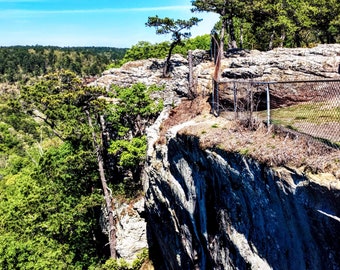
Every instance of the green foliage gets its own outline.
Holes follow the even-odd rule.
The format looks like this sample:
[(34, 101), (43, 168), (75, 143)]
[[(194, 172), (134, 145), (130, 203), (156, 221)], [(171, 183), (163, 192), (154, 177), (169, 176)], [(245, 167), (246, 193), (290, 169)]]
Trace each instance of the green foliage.
[(116, 134), (115, 139), (129, 138), (130, 133), (132, 137), (143, 136), (145, 132), (146, 124), (154, 119), (163, 108), (163, 102), (161, 101), (155, 102), (150, 95), (154, 92), (161, 90), (162, 88), (155, 86), (148, 87), (141, 83), (137, 83), (130, 87), (122, 88), (124, 87), (113, 86), (113, 97), (117, 99), (117, 102), (111, 106), (111, 109), (107, 119), (112, 125), (113, 133)]
[(96, 270), (139, 270), (146, 261), (148, 260), (149, 256), (148, 249), (143, 249), (140, 254), (138, 254), (136, 259), (130, 264), (125, 261), (126, 260), (120, 259), (116, 260), (110, 259), (105, 262), (105, 264), (98, 269)]
[(231, 1), (213, 0), (211, 1), (201, 0), (192, 1), (193, 11), (203, 12), (201, 11), (213, 12), (219, 14), (222, 22), (215, 28), (220, 29), (223, 24), (228, 34), (228, 42), (229, 46), (233, 38), (237, 38), (239, 45), (245, 48), (267, 50), (276, 47), (291, 47), (310, 46), (316, 43), (335, 43), (340, 41), (340, 2), (336, 0), (327, 1), (311, 0), (293, 0), (289, 1), (281, 0), (277, 1), (263, 0), (259, 0), (250, 2), (243, 0)]
[(23, 80), (26, 81), (32, 76), (40, 76), (61, 69), (68, 69), (80, 76), (91, 76), (98, 75), (103, 72), (108, 64), (114, 63), (122, 59), (127, 49), (120, 48), (98, 47), (72, 47), (68, 48), (54, 47), (49, 46), (45, 47), (41, 46), (13, 46), (11, 47), (0, 47), (0, 81), (14, 82)]
[(204, 50), (210, 50), (211, 36), (208, 34), (204, 34), (206, 35), (197, 36), (194, 38), (186, 39), (182, 41), (183, 46), (179, 46), (175, 47), (173, 52), (176, 53), (182, 54), (183, 56), (187, 56), (189, 50), (193, 50), (197, 49)]
[(152, 122), (158, 115), (163, 108), (163, 102), (159, 101), (157, 102), (151, 98), (151, 94), (162, 89), (162, 88), (154, 86), (147, 87), (143, 84), (139, 83), (126, 88), (113, 86), (113, 97), (118, 101), (111, 106), (110, 112), (107, 117), (107, 119), (110, 123), (112, 131), (110, 133), (114, 135), (110, 143), (109, 152), (110, 153), (116, 156), (119, 165), (126, 169), (132, 170), (132, 173), (138, 173), (140, 166), (146, 155), (147, 143), (145, 135), (145, 130), (148, 124)]
[(172, 41), (170, 45), (168, 54), (163, 71), (163, 77), (169, 77), (170, 69), (170, 61), (173, 50), (177, 45), (183, 45), (183, 41), (191, 36), (191, 32), (181, 32), (184, 30), (188, 30), (195, 25), (196, 25), (202, 20), (195, 17), (193, 17), (188, 20), (183, 20), (179, 19), (175, 20), (167, 17), (163, 18), (159, 18), (159, 16), (149, 17), (146, 26), (151, 27), (156, 27), (156, 34), (172, 34)]
[(140, 166), (140, 164), (144, 159), (146, 155), (147, 145), (147, 141), (145, 136), (140, 137), (135, 137), (130, 140), (116, 140), (112, 141), (110, 147), (109, 152), (119, 157), (119, 161), (118, 164), (123, 167), (132, 168), (136, 166)]
[[(141, 83), (125, 88), (114, 86), (112, 95), (108, 99), (106, 89), (84, 86), (76, 75), (69, 71), (62, 71), (46, 75), (43, 79), (23, 88), (21, 98), (24, 109), (33, 116), (40, 119), (62, 140), (69, 143), (80, 151), (93, 151), (93, 131), (95, 135), (99, 145), (103, 146), (101, 132), (103, 127), (99, 120), (102, 117), (107, 129), (110, 134), (111, 148), (107, 152), (115, 155), (114, 159), (118, 166), (123, 167), (122, 171), (133, 168), (133, 175), (136, 180), (140, 171), (140, 165), (146, 153), (145, 129), (157, 116), (163, 107), (163, 103), (154, 101), (150, 96), (153, 92), (158, 91), (159, 87), (153, 86), (147, 87)], [(87, 117), (91, 118), (92, 123), (90, 126)], [(107, 100), (115, 100), (111, 105)]]
[[(145, 59), (156, 58), (160, 59), (166, 57), (169, 51), (170, 46), (170, 42), (167, 41), (153, 44), (149, 42), (145, 41), (141, 41), (134, 45), (129, 49), (128, 49), (124, 57), (118, 65), (110, 65), (109, 68), (119, 66), (130, 61), (133, 61)], [(193, 50), (197, 49), (208, 50), (210, 49), (210, 34), (199, 36), (192, 38), (182, 40), (182, 46), (176, 46), (173, 51), (173, 53), (178, 53), (186, 56), (189, 50)]]
[(42, 120), (52, 129), (57, 136), (64, 140), (69, 140), (76, 144), (82, 141), (87, 141), (90, 145), (91, 137), (91, 132), (83, 110), (95, 108), (100, 110), (102, 106), (97, 98), (104, 94), (105, 90), (101, 88), (91, 87), (84, 86), (75, 73), (63, 69), (62, 71), (48, 74), (42, 79), (31, 85), (27, 85), (23, 87), (21, 95), (22, 105), (27, 112), (33, 116)]
[(179, 19), (175, 20), (167, 17), (163, 18), (159, 18), (158, 16), (153, 16), (155, 17), (149, 17), (146, 26), (151, 27), (155, 27), (156, 29), (156, 34), (172, 34), (172, 40), (177, 43), (180, 43), (182, 39), (188, 38), (192, 35), (191, 34), (190, 32), (186, 32), (182, 33), (181, 31), (187, 29), (187, 30), (194, 26), (198, 24), (198, 23), (202, 20), (195, 17), (193, 17), (188, 20), (183, 20)]
[[(91, 191), (95, 184), (92, 179), (94, 168), (90, 168), (86, 159), (87, 155), (81, 156), (83, 162), (79, 163), (79, 159), (70, 145), (63, 144), (56, 148), (43, 149), (44, 153), (38, 165), (28, 156), (20, 156), (13, 154), (9, 156), (6, 166), (0, 168), (0, 221), (0, 269), (82, 269), (89, 266), (97, 261), (96, 250), (96, 244), (92, 237), (88, 237), (89, 232), (93, 231), (96, 221), (94, 209), (99, 206), (102, 200), (100, 195)], [(85, 171), (92, 171), (91, 175)]]
[[(72, 72), (65, 71), (61, 73), (50, 74), (34, 84), (24, 88), (21, 97), (23, 108), (34, 116), (35, 120), (21, 110), (20, 104), (14, 97), (0, 98), (0, 112), (2, 116), (0, 124), (1, 149), (0, 164), (0, 269), (85, 269), (99, 262), (98, 245), (104, 245), (96, 241), (101, 234), (97, 223), (99, 210), (102, 202), (99, 186), (96, 158), (93, 154), (91, 141), (86, 134), (90, 134), (89, 128), (84, 125), (82, 133), (74, 134), (77, 130), (72, 125), (82, 128), (82, 123), (86, 122), (81, 110), (92, 104), (96, 105), (95, 109), (102, 111), (102, 102), (96, 101), (98, 96), (102, 92), (97, 89), (83, 87), (76, 76)], [(51, 130), (55, 131), (64, 141), (55, 138)], [(30, 123), (32, 128), (24, 128), (24, 123)], [(10, 104), (16, 104), (16, 109), (10, 110)], [(88, 110), (95, 110), (94, 106)]]
[(120, 65), (121, 65), (130, 61), (134, 61), (139, 60), (153, 58), (163, 58), (166, 56), (169, 49), (169, 42), (165, 42), (153, 44), (149, 42), (145, 41), (141, 41), (134, 45), (129, 49), (127, 51), (124, 57), (120, 63)]
[(15, 131), (12, 128), (11, 130), (11, 126), (5, 123), (0, 122), (0, 152), (7, 152), (15, 148), (17, 148), (20, 143), (20, 141), (17, 137), (13, 136)]
[[(104, 245), (101, 233), (98, 222), (99, 210), (103, 201), (98, 173), (97, 159), (93, 147), (94, 142), (100, 145), (99, 151), (106, 152), (105, 157), (118, 166), (117, 170), (124, 180), (123, 194), (128, 194), (125, 189), (129, 187), (130, 196), (136, 190), (137, 182), (129, 182), (129, 178), (124, 176), (131, 171), (137, 181), (146, 150), (145, 128), (153, 121), (163, 107), (162, 102), (156, 102), (149, 96), (160, 88), (155, 86), (147, 87), (141, 83), (127, 88), (114, 87), (113, 95), (109, 98), (105, 89), (84, 86), (77, 76), (72, 71), (63, 71), (51, 73), (22, 88), (19, 101), (12, 95), (0, 97), (0, 113), (2, 117), (0, 124), (0, 261), (0, 269), (88, 269), (100, 264)], [(102, 140), (104, 131), (100, 119), (104, 120), (114, 154), (109, 154)], [(25, 123), (31, 127), (25, 127)]]

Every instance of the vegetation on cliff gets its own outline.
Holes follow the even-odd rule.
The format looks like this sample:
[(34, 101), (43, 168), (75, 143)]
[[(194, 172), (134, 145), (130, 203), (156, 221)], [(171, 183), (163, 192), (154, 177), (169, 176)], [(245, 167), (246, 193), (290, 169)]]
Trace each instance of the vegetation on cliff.
[[(168, 54), (170, 46), (170, 42), (168, 41), (153, 44), (153, 43), (145, 41), (141, 41), (129, 48), (123, 58), (118, 64), (121, 65), (128, 62), (133, 61), (152, 58), (159, 58), (157, 59), (165, 58)], [(191, 38), (182, 40), (182, 46), (175, 46), (172, 52), (175, 53), (181, 54), (185, 57), (187, 55), (189, 50), (201, 49), (202, 50), (210, 50), (210, 45), (211, 39), (209, 34), (204, 35)], [(116, 64), (112, 64), (111, 67), (117, 66)]]
[(182, 20), (178, 19), (178, 20), (171, 19), (167, 17), (163, 18), (160, 18), (157, 16), (153, 17), (149, 17), (146, 26), (151, 27), (156, 27), (156, 34), (172, 34), (171, 41), (167, 57), (165, 63), (163, 71), (163, 77), (169, 77), (171, 63), (170, 61), (172, 53), (175, 47), (179, 45), (185, 45), (181, 43), (192, 35), (190, 32), (181, 32), (185, 30), (189, 31), (190, 28), (198, 24), (202, 20), (195, 17), (193, 17), (188, 20)]
[[(129, 88), (116, 88), (111, 94), (100, 88), (84, 86), (79, 78), (69, 70), (50, 74), (21, 89), (20, 94), (11, 92), (2, 93), (0, 111), (1, 117), (0, 128), (1, 132), (0, 157), (0, 269), (82, 269), (97, 266), (108, 254), (106, 236), (102, 233), (99, 223), (99, 217), (103, 203), (102, 192), (111, 200), (110, 188), (102, 186), (98, 172), (98, 151), (103, 162), (103, 168), (107, 183), (112, 187), (119, 186), (119, 191), (131, 195), (140, 189), (139, 168), (146, 151), (145, 129), (154, 119), (162, 108), (162, 103), (157, 103), (149, 97), (150, 93), (159, 89), (155, 87), (147, 87), (140, 83)], [(127, 175), (134, 176), (126, 181)], [(109, 153), (114, 152), (115, 156)]]

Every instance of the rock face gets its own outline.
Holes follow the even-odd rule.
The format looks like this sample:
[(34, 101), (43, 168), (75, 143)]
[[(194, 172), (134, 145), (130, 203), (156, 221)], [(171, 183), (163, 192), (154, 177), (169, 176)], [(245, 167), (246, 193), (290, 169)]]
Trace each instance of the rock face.
[(340, 44), (335, 44), (331, 45), (327, 44), (318, 46), (313, 48), (295, 48), (289, 49), (283, 48), (279, 48), (266, 52), (254, 51), (244, 52), (237, 54), (230, 54), (222, 61), (222, 78), (231, 79), (252, 79), (264, 81), (285, 81), (323, 79), (339, 78), (338, 72), (340, 61)]
[[(146, 228), (145, 213), (145, 201), (143, 197), (133, 202), (122, 202), (118, 200), (113, 200), (114, 206), (114, 213), (116, 224), (116, 247), (117, 257), (125, 260), (126, 262), (131, 263), (137, 258), (137, 256), (143, 249), (148, 248)], [(106, 209), (107, 208), (103, 207), (102, 212), (100, 219), (100, 223), (103, 234), (108, 235), (108, 227), (109, 229)]]
[(340, 232), (340, 181), (332, 176), (326, 176), (327, 181), (322, 181), (285, 168), (269, 168), (239, 154), (227, 153), (217, 149), (201, 150), (197, 138), (184, 135), (178, 135), (170, 138), (167, 145), (158, 145), (148, 161), (147, 174), (149, 182), (146, 194), (146, 203), (149, 240), (156, 269), (336, 269), (340, 269), (340, 242), (338, 237)]
[(125, 204), (121, 205), (116, 211), (116, 215), (118, 218), (116, 224), (116, 232), (117, 242), (116, 249), (119, 257), (124, 258), (126, 261), (131, 262), (135, 259), (137, 254), (141, 252), (144, 248), (148, 248), (147, 240), (146, 227), (146, 223), (144, 218), (143, 218), (145, 210), (144, 205), (144, 200), (143, 198), (138, 201), (134, 203), (129, 205)]

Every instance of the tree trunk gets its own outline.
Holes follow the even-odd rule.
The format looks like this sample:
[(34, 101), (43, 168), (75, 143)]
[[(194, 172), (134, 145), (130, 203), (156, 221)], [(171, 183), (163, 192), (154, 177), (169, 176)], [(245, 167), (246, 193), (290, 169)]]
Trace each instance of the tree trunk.
[(232, 15), (230, 15), (229, 24), (229, 29), (231, 45), (231, 49), (235, 49), (237, 48), (237, 44), (236, 39), (235, 30), (234, 26), (233, 19)]
[(189, 99), (194, 99), (196, 97), (196, 93), (193, 80), (193, 69), (192, 56), (192, 52), (190, 49), (188, 52), (188, 57), (189, 75), (189, 93), (188, 95)]
[(170, 70), (171, 64), (170, 60), (171, 58), (172, 52), (174, 48), (177, 44), (179, 42), (172, 42), (170, 46), (170, 48), (168, 54), (163, 70), (163, 77), (166, 78), (170, 77)]
[(296, 47), (301, 47), (302, 39), (300, 34), (299, 31), (296, 31), (294, 34), (294, 39)]
[(224, 54), (224, 40), (226, 28), (226, 21), (227, 20), (223, 19), (222, 24), (222, 26), (220, 34), (220, 42), (218, 50), (218, 53), (216, 61), (214, 73), (214, 77), (215, 81), (219, 81), (220, 77), (220, 74), (221, 60)]
[(280, 48), (283, 48), (284, 43), (286, 35), (284, 30), (283, 29), (281, 34), (280, 41)]
[(243, 49), (243, 19), (240, 26), (240, 49)]
[(228, 2), (228, 0), (225, 0), (222, 12), (220, 14), (222, 17), (222, 25), (220, 35), (220, 42), (218, 50), (218, 53), (215, 65), (214, 76), (214, 80), (218, 82), (220, 79), (220, 75), (221, 59), (223, 58), (224, 54), (224, 43), (225, 35), (227, 27), (226, 10)]
[(270, 50), (274, 49), (273, 48), (273, 45), (275, 33), (274, 29), (272, 33), (273, 34), (271, 34), (269, 43), (268, 48)]
[[(103, 191), (107, 210), (108, 214), (109, 227), (108, 230), (109, 238), (110, 256), (111, 258), (116, 259), (116, 242), (115, 227), (115, 223), (113, 215), (113, 210), (111, 198), (111, 194), (110, 194), (105, 175), (103, 158), (101, 148), (98, 143), (96, 137), (93, 126), (92, 121), (90, 114), (88, 110), (86, 110), (86, 112), (90, 129), (91, 128), (92, 132), (93, 146), (96, 153), (97, 160), (98, 164), (98, 169), (102, 186)], [(101, 126), (103, 130), (103, 123), (101, 123)]]

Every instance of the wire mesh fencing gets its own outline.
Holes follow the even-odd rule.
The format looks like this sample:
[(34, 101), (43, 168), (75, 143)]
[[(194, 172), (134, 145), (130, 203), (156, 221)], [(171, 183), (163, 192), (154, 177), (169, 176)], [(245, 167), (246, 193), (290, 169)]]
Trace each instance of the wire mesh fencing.
[(316, 81), (290, 81), (270, 82), (248, 81), (213, 81), (212, 112), (216, 115), (222, 114), (229, 119), (237, 119), (245, 121), (250, 125), (258, 121), (263, 121), (270, 125), (274, 125), (315, 138), (335, 147), (340, 147), (340, 80), (320, 80)]

